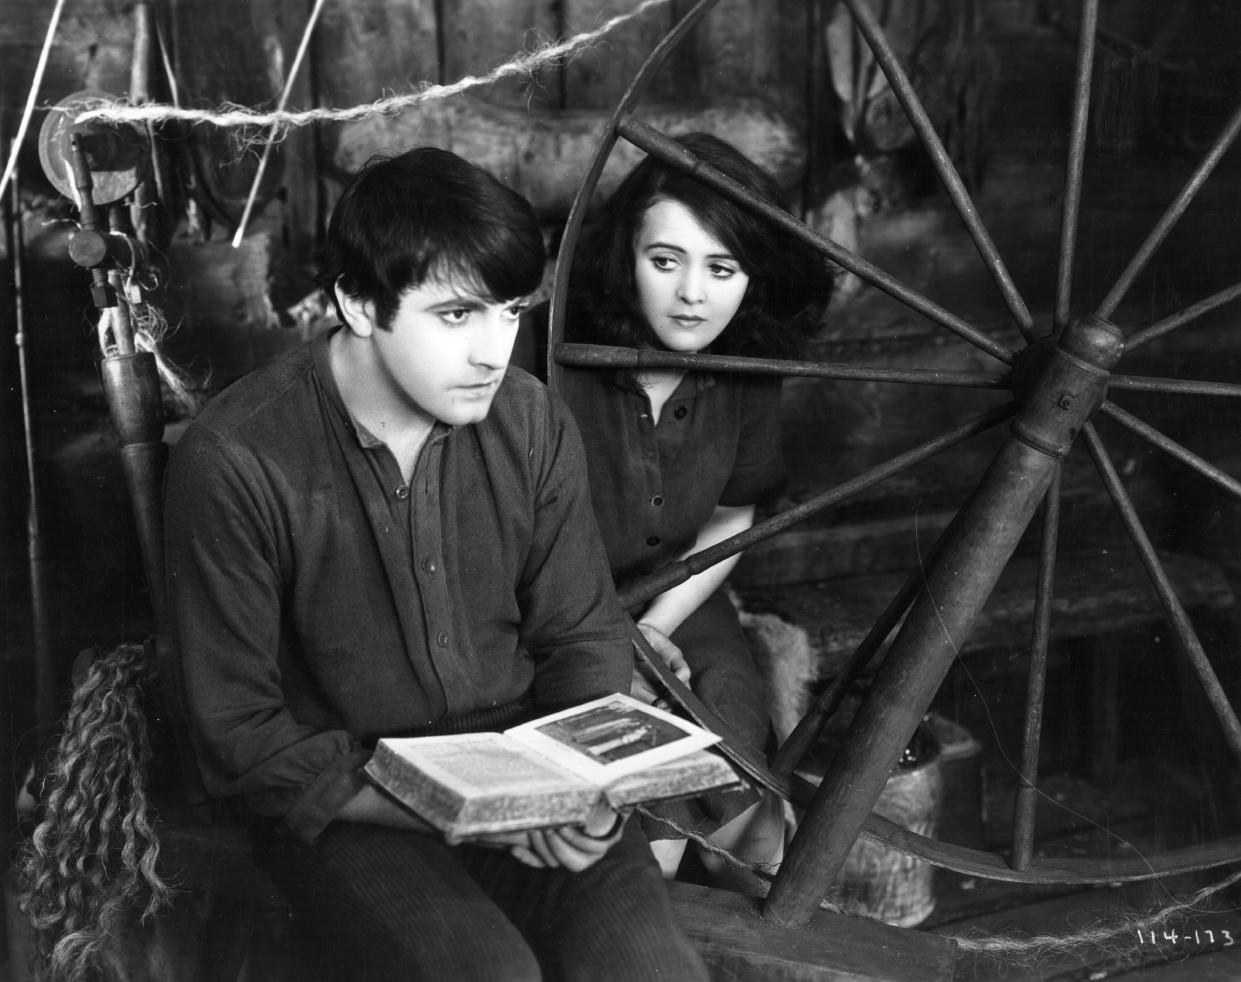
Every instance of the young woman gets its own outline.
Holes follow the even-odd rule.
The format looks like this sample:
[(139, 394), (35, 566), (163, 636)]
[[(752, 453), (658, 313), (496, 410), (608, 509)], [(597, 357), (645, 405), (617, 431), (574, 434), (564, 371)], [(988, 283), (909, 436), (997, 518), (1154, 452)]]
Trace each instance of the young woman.
[[(798, 356), (802, 340), (817, 327), (830, 295), (830, 278), (817, 253), (683, 172), (649, 157), (631, 172), (603, 207), (577, 252), (571, 278), (566, 340), (674, 351), (784, 358)], [(618, 587), (750, 527), (757, 504), (778, 490), (782, 482), (778, 377), (659, 369), (642, 371), (567, 369), (561, 393), (573, 412), (585, 442), (593, 503)], [(762, 686), (735, 611), (722, 589), (736, 558), (705, 571), (633, 612), (644, 635), (693, 690), (760, 753), (769, 749), (771, 730)], [(754, 863), (778, 860), (784, 830), (778, 802), (734, 793), (675, 803), (661, 812), (678, 825), (708, 834), (716, 844)], [(778, 205), (782, 195), (770, 176), (733, 147), (705, 133), (680, 138), (678, 143), (767, 202)], [(661, 822), (646, 826), (667, 875), (678, 866), (686, 841)], [(655, 698), (645, 680), (635, 673), (634, 695)], [(719, 861), (704, 855), (708, 867), (718, 873)]]

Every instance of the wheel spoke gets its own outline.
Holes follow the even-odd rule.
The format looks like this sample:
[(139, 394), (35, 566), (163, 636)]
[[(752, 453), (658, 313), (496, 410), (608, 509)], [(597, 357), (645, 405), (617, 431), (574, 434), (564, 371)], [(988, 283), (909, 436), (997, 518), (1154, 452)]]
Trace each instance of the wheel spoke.
[(1007, 403), (990, 410), (960, 426), (889, 460), (835, 487), (826, 490), (782, 513), (771, 517), (738, 534), (676, 562), (670, 563), (619, 591), (623, 607), (628, 608), (647, 601), (721, 561), (873, 486), (880, 482), (1010, 418), (1015, 410), (1013, 404)]
[(730, 199), (763, 216), (789, 234), (810, 245), (841, 266), (1006, 364), (1012, 364), (1015, 359), (1014, 352), (869, 262), (804, 225), (782, 209), (759, 199), (737, 182), (701, 161), (670, 138), (631, 116), (626, 116), (617, 122), (617, 132), (631, 143), (667, 164), (682, 169)]
[(627, 368), (640, 370), (666, 368), (848, 380), (906, 383), (988, 389), (1009, 388), (1008, 373), (959, 372), (930, 369), (895, 369), (827, 362), (811, 362), (736, 356), (729, 356), (571, 343), (564, 343), (556, 347), (556, 361), (563, 365), (597, 368)]
[(985, 264), (991, 272), (1020, 331), (1027, 340), (1034, 339), (1033, 320), (992, 240), (984, 226), (952, 161), (869, 5), (867, 0), (845, 0), (857, 28), (862, 34), (929, 155), (946, 190), (961, 217)]
[(1118, 423), (1211, 480), (1234, 496), (1241, 498), (1241, 482), (1221, 470), (1153, 427), (1111, 402), (1104, 402), (1099, 410)]
[(1033, 851), (1037, 778), (1050, 628), (1057, 546), (1060, 524), (1061, 500), (1061, 469), (1058, 465), (1043, 502), (1043, 523), (1032, 632), (1032, 638), (1019, 784), (1015, 798), (1012, 849), (1012, 864), (1015, 869), (1024, 869), (1031, 862)]
[(1164, 335), (1227, 303), (1241, 296), (1241, 282), (1156, 323), (1136, 332), (1126, 339), (1126, 352), (1130, 352), (1146, 343)]
[(840, 706), (847, 686), (864, 671), (872, 658), (899, 623), (925, 583), (924, 566), (933, 566), (945, 537), (941, 535), (922, 559), (919, 567), (912, 571), (854, 651), (843, 668), (820, 695), (778, 750), (770, 768), (780, 775), (790, 775), (816, 742), (825, 724)]
[(1069, 321), (1072, 286), (1072, 272), (1075, 255), (1085, 151), (1086, 131), (1089, 109), (1094, 51), (1098, 17), (1098, 0), (1083, 0), (1080, 27), (1074, 102), (1065, 179), (1065, 193), (1061, 219), (1061, 231), (1055, 304), (1053, 318), (1053, 329), (1057, 334)]
[(1229, 746), (1235, 755), (1241, 758), (1241, 724), (1226, 695), (1178, 598), (1153, 546), (1093, 424), (1087, 423), (1082, 431), (1088, 449), (1107, 489), (1119, 511), (1167, 616), (1170, 625), (1181, 649), (1192, 665), (1211, 705), (1220, 720)]
[(1220, 382), (1158, 378), (1139, 376), (1112, 375), (1108, 381), (1109, 388), (1136, 391), (1148, 391), (1168, 394), (1236, 397), (1241, 396), (1241, 384)]
[(1100, 318), (1109, 319), (1151, 257), (1164, 240), (1212, 171), (1241, 130), (1241, 106), (1239, 106), (1224, 128), (1214, 144), (1180, 193), (1160, 219), (1128, 266), (1095, 312)]

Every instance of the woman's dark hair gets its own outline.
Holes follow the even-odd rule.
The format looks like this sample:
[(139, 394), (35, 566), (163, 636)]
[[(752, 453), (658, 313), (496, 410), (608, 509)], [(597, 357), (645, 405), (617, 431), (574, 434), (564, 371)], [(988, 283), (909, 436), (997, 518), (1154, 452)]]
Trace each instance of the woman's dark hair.
[(379, 326), (388, 327), (404, 293), (433, 277), (466, 284), (490, 300), (510, 300), (535, 291), (542, 279), (546, 255), (539, 226), (530, 204), (483, 169), (448, 151), (426, 146), (394, 156), (377, 154), (362, 166), (344, 190), (330, 219), (317, 282), (336, 303), (333, 288), (337, 283), (346, 294), (374, 301)]
[[(800, 355), (803, 340), (815, 331), (830, 298), (832, 280), (820, 255), (754, 212), (735, 203), (683, 171), (649, 156), (630, 173), (606, 202), (579, 244), (572, 264), (566, 340), (635, 347), (661, 345), (640, 310), (635, 279), (634, 244), (647, 208), (663, 198), (683, 204), (735, 257), (750, 280), (734, 319), (710, 348), (716, 354), (787, 358)], [(765, 201), (782, 207), (780, 189), (766, 172), (729, 143), (703, 132), (680, 136), (676, 142)]]

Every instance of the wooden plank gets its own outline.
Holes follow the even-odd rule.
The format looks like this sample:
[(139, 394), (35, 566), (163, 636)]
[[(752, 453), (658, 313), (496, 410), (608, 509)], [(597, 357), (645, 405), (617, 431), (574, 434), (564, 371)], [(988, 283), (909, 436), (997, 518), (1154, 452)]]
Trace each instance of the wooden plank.
[[(958, 979), (1004, 979), (1016, 982), (1058, 978), (1136, 978), (1191, 982), (1213, 978), (1235, 980), (1241, 961), (1241, 947), (1215, 952), (1213, 964), (1206, 955), (1166, 966), (1164, 975), (1155, 967), (1171, 958), (1182, 959), (1191, 954), (1209, 950), (1205, 930), (1214, 931), (1216, 949), (1223, 946), (1223, 929), (1238, 937), (1235, 913), (1194, 909), (1177, 913), (1158, 927), (1158, 940), (1152, 945), (1148, 933), (1142, 942), (1127, 924), (1132, 918), (1148, 914), (1168, 901), (1166, 893), (1152, 904), (1141, 898), (1135, 903), (1127, 889), (1102, 889), (1025, 905), (936, 928), (932, 933), (964, 938), (958, 957)], [(1100, 927), (1120, 928), (1113, 937), (1075, 945), (1050, 945), (1040, 949), (1038, 959), (1023, 958), (1018, 950), (991, 953), (973, 950), (967, 940), (972, 934), (995, 935), (1016, 941), (1033, 936), (1069, 937)], [(1175, 928), (1181, 938), (1188, 928), (1191, 944), (1164, 942), (1161, 931)], [(1210, 976), (1196, 972), (1200, 964), (1206, 969), (1229, 964), (1235, 974)], [(1199, 931), (1200, 946), (1192, 943), (1194, 929)]]
[(322, 24), (314, 42), (315, 82), (320, 102), (328, 106), (347, 107), (372, 102), (390, 93), (408, 91), (423, 83), (436, 83), (443, 80), (438, 51), (438, 25), (435, 0), (352, 0), (346, 3), (327, 3), (322, 14)]
[[(482, 76), (538, 43), (556, 37), (558, 25), (556, 0), (443, 0), (441, 8), (440, 39), (444, 62), (444, 81), (450, 83), (466, 76)], [(540, 73), (528, 82), (518, 79), (497, 83), (484, 90), (476, 90), (476, 94), (497, 105), (553, 107), (560, 103), (559, 77), (554, 71)]]
[[(549, 218), (566, 215), (609, 114), (607, 110), (540, 111), (496, 106), (478, 99), (458, 98), (410, 108), (397, 117), (377, 117), (337, 127), (334, 166), (344, 172), (352, 171), (378, 148), (425, 143), (447, 148), (484, 167), (530, 199), (537, 211)], [(726, 137), (780, 179), (788, 180), (799, 171), (803, 152), (795, 129), (782, 117), (755, 100), (732, 100), (700, 110), (677, 107), (655, 107), (644, 111), (644, 120), (668, 133), (699, 129)], [(607, 164), (597, 190), (605, 197), (644, 155), (626, 141), (619, 141)]]
[[(1234, 982), (1241, 977), (1241, 944), (1236, 943), (1241, 931), (1237, 927), (1233, 926), (1224, 928), (1234, 940), (1234, 944), (1226, 949), (1201, 953), (1192, 950), (1193, 945), (1185, 949), (1189, 956), (1157, 965), (1146, 965), (1139, 969), (1119, 975), (1110, 976), (1112, 982), (1156, 982)], [(1223, 935), (1221, 930), (1216, 936)]]
[(783, 928), (769, 923), (759, 917), (759, 901), (736, 893), (677, 882), (668, 883), (678, 919), (707, 962), (714, 978), (762, 979), (766, 982), (868, 982), (929, 982), (952, 979), (956, 945), (946, 939), (865, 919), (820, 911), (804, 929)]
[[(85, 88), (94, 88), (118, 94), (128, 91), (134, 30), (132, 8), (98, 0), (83, 0), (67, 4), (54, 40), (38, 102), (39, 106), (50, 104)], [(5, 0), (0, 18), (0, 91), (5, 94), (5, 110), (14, 113), (11, 129), (15, 129), (17, 116), (28, 94), (35, 67), (47, 30), (53, 5), (45, 0)], [(32, 141), (42, 114), (35, 116), (36, 127), (28, 139)]]
[[(773, 613), (806, 629), (821, 658), (824, 674), (835, 672), (869, 630), (905, 578), (905, 572), (858, 576), (742, 593), (747, 611)], [(1154, 601), (1143, 571), (1127, 560), (1115, 560), (1103, 550), (1061, 555), (1053, 608), (1052, 639), (1093, 636), (1162, 619), (1162, 611)], [(1033, 605), (1034, 559), (1020, 556), (1008, 565), (969, 638), (960, 641), (962, 651), (975, 651), (998, 646), (1027, 644)], [(1235, 601), (1221, 569), (1214, 563), (1187, 555), (1163, 554), (1164, 563), (1186, 607), (1230, 608)]]
[[(679, 3), (656, 8), (614, 30), (593, 48), (578, 55), (563, 70), (563, 108), (613, 109), (649, 54), (685, 11), (687, 4)], [(569, 36), (598, 29), (611, 17), (635, 9), (632, 0), (563, 0), (564, 33)], [(686, 101), (697, 96), (698, 92), (683, 92), (684, 66), (692, 54), (683, 52), (689, 45), (683, 44), (663, 70), (648, 91), (648, 100)]]
[[(782, 91), (783, 63), (795, 53), (781, 44), (786, 21), (804, 21), (804, 3), (772, 3), (767, 0), (720, 0), (696, 33), (693, 42), (693, 49), (704, 94), (712, 100), (728, 95), (760, 96), (776, 102)], [(787, 107), (792, 110), (802, 101), (799, 97)]]

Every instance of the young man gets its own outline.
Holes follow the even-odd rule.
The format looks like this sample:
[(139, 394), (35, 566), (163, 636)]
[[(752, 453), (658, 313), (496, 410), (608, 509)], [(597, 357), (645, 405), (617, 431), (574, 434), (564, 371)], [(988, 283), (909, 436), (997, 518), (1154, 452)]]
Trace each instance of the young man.
[(205, 780), (213, 795), (240, 798), (256, 816), (270, 866), (316, 945), (318, 963), (344, 979), (705, 979), (701, 960), (674, 926), (658, 869), (636, 824), (607, 813), (586, 829), (566, 827), (451, 848), (364, 780), (360, 770), (378, 737), (486, 730), (629, 687), (632, 653), (592, 516), (582, 446), (564, 408), (527, 374), (506, 370), (523, 301), (541, 280), (545, 252), (530, 205), (489, 175), (448, 152), (427, 148), (369, 162), (345, 190), (330, 221), (322, 278), (344, 325), (221, 392), (183, 435), (170, 462), (165, 492), (169, 586), (191, 730)]

